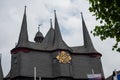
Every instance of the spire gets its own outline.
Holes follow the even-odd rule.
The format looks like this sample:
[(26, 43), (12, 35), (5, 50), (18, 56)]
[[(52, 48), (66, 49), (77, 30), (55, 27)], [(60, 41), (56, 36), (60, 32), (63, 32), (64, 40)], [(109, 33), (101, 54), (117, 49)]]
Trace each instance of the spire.
[(44, 38), (42, 33), (40, 31), (40, 26), (43, 24), (39, 24), (41, 25), (38, 25), (38, 32), (37, 32), (35, 37), (34, 40), (36, 43), (41, 43), (42, 42)]
[(42, 47), (47, 50), (48, 49), (52, 49), (54, 45), (54, 30), (52, 26), (52, 19), (50, 19), (50, 28), (45, 37), (42, 43)]
[(86, 25), (81, 11), (82, 24), (83, 30), (84, 45), (86, 49), (87, 47), (87, 51), (88, 50), (92, 52), (96, 52), (96, 51), (91, 40), (90, 36), (86, 27)]
[(1, 53), (0, 55), (0, 80), (3, 80), (3, 73), (1, 63)]
[(61, 32), (60, 31), (58, 22), (56, 14), (56, 10), (54, 10), (55, 20), (55, 35), (57, 36), (55, 36), (58, 40), (62, 40)]
[(27, 46), (28, 38), (27, 23), (26, 16), (26, 6), (25, 6), (23, 19), (21, 27), (21, 29), (20, 33), (17, 47), (26, 47)]
[(51, 27), (45, 37), (42, 43), (44, 45), (41, 47), (45, 47), (43, 48), (47, 50), (48, 49), (53, 49), (54, 43), (54, 29)]
[(70, 49), (67, 45), (63, 40), (61, 34), (59, 27), (59, 26), (56, 14), (56, 10), (54, 10), (55, 19), (55, 23), (54, 27), (55, 25), (55, 30), (54, 35), (55, 33), (54, 40), (54, 48), (57, 49), (61, 49), (70, 50)]

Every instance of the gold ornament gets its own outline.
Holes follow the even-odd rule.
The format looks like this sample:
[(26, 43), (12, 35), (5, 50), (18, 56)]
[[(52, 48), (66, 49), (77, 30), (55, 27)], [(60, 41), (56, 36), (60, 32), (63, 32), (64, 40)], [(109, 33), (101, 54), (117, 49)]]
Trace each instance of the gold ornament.
[(71, 56), (67, 53), (65, 51), (61, 51), (56, 57), (59, 61), (61, 63), (65, 63), (63, 64), (70, 63), (71, 59)]

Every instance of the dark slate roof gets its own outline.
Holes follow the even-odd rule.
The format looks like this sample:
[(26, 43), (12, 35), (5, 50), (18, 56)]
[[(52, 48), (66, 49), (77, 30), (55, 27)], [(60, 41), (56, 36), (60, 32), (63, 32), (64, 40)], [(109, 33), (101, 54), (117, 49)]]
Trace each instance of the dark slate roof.
[(71, 47), (71, 48), (73, 51), (73, 53), (88, 53), (87, 49), (83, 46), (78, 46), (74, 47)]
[(42, 33), (41, 33), (39, 29), (38, 30), (38, 31), (35, 36), (34, 41), (37, 43), (41, 43), (42, 42), (44, 38)]
[(50, 26), (51, 26), (47, 34), (42, 43), (42, 47), (47, 50), (51, 49), (52, 51), (54, 44), (54, 30), (52, 26), (52, 20), (50, 18)]
[(28, 37), (27, 26), (26, 13), (26, 7), (25, 7), (23, 19), (21, 27), (21, 29), (18, 42), (17, 47), (27, 47)]
[[(16, 48), (20, 47), (24, 47), (37, 50), (49, 51), (54, 50), (58, 50), (56, 49), (63, 50), (67, 50), (73, 53), (98, 53), (95, 49), (91, 40), (90, 36), (86, 27), (85, 20), (84, 22), (83, 16), (81, 13), (82, 19), (83, 35), (84, 39), (84, 45), (82, 46), (74, 47), (70, 47), (63, 41), (60, 30), (56, 14), (56, 10), (55, 13), (55, 23), (54, 28), (53, 30), (52, 23), (51, 21), (50, 23), (51, 27), (48, 32), (47, 34), (41, 43), (37, 44), (39, 43), (36, 43), (28, 41), (28, 35), (27, 28), (26, 13), (26, 9), (25, 7), (24, 17), (23, 15), (23, 20), (21, 28), (21, 30), (19, 38), (18, 45), (17, 44)], [(37, 36), (42, 36), (42, 33), (41, 33)]]
[(54, 43), (53, 45), (54, 41), (53, 43), (54, 39), (54, 29), (52, 28), (51, 27), (47, 34), (43, 41), (44, 42), (37, 44), (39, 43), (29, 42), (28, 44), (29, 46), (27, 47), (33, 49), (37, 50), (41, 50), (48, 51), (53, 50), (53, 47)]
[[(63, 40), (60, 32), (59, 26), (56, 15), (56, 11), (55, 14), (55, 29), (54, 29), (51, 27), (45, 38), (42, 43), (37, 44), (37, 43), (32, 42), (28, 41), (28, 35), (27, 28), (26, 13), (26, 9), (25, 7), (24, 17), (23, 15), (23, 20), (21, 28), (21, 30), (19, 38), (18, 45), (16, 46), (17, 48), (20, 47), (25, 47), (34, 49), (43, 50), (54, 50), (59, 49), (70, 50), (70, 49)], [(37, 36), (41, 36), (41, 34), (40, 34)], [(51, 25), (52, 27), (52, 22)], [(48, 45), (49, 43), (49, 47)]]
[(1, 63), (1, 53), (0, 55), (0, 80), (3, 80), (3, 73)]
[(87, 50), (89, 52), (97, 52), (94, 47), (89, 34), (87, 29), (86, 26), (82, 13), (81, 12), (82, 21), (83, 33), (84, 45), (84, 46)]
[(55, 32), (54, 37), (55, 35), (54, 39), (55, 37), (54, 42), (54, 49), (60, 49), (71, 50), (63, 40), (61, 34), (59, 27), (58, 20), (57, 21), (56, 11), (54, 11), (55, 15), (55, 26), (54, 24), (55, 28)]
[(94, 47), (92, 42), (88, 31), (82, 14), (81, 12), (82, 22), (83, 33), (84, 45), (83, 46), (71, 47), (71, 48), (73, 51), (73, 53), (98, 53)]
[(43, 37), (43, 34), (39, 31), (38, 31), (35, 36), (36, 37)]

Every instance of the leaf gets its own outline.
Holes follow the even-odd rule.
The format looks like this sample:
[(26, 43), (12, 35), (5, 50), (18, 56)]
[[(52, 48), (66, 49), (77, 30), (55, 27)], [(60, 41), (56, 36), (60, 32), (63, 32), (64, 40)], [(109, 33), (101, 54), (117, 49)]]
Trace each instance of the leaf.
[(99, 26), (95, 26), (95, 27), (92, 33), (94, 36), (99, 36), (101, 40), (104, 40), (108, 38), (113, 38), (115, 39), (117, 44), (113, 45), (112, 51), (113, 50), (115, 50), (120, 52), (120, 49), (118, 47), (118, 42), (120, 42), (120, 0), (89, 0), (89, 2), (91, 5), (89, 9), (89, 11), (93, 13), (93, 16), (96, 16), (96, 20), (100, 20), (100, 24)]

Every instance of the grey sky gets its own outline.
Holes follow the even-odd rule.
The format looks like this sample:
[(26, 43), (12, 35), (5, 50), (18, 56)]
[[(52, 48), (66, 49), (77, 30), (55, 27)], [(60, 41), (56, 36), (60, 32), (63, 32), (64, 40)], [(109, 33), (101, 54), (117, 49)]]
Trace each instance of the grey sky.
[[(49, 21), (51, 17), (52, 18), (54, 22), (54, 18), (53, 11), (55, 9), (57, 12), (58, 21), (60, 25), (61, 33), (62, 31), (62, 36), (65, 42), (70, 46), (76, 46), (83, 45), (82, 27), (81, 20), (80, 12), (83, 12), (83, 15), (89, 32), (93, 29), (96, 24), (99, 24), (92, 15), (93, 14), (88, 11), (89, 5), (88, 0), (25, 0), (0, 0), (0, 53), (2, 53), (2, 65), (5, 76), (9, 72), (10, 68), (10, 56), (11, 58), (10, 52), (15, 46), (15, 44), (18, 40), (18, 38), (21, 26), (23, 16), (24, 6), (27, 5), (27, 18), (28, 26), (29, 40), (32, 42), (37, 31), (37, 28), (39, 24), (43, 24), (40, 29), (44, 36), (45, 35), (50, 27), (49, 25), (50, 25)], [(108, 39), (105, 41), (101, 41), (98, 37), (94, 37), (91, 33), (90, 35), (95, 48), (99, 52), (103, 55), (102, 58), (103, 67), (105, 75), (105, 77), (107, 77), (112, 74), (112, 72), (114, 69), (119, 70), (120, 58), (120, 54), (111, 50), (113, 43), (114, 45), (114, 40), (112, 39)]]

